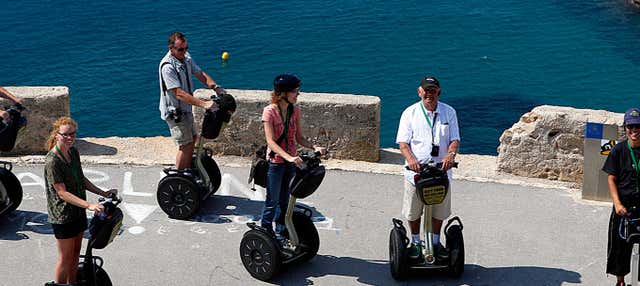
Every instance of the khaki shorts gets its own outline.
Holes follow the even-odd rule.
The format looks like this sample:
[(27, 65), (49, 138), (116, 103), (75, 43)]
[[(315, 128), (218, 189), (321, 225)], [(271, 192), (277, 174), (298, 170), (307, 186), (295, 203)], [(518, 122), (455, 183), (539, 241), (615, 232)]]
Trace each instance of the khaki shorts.
[(166, 121), (169, 127), (170, 132), (175, 144), (179, 146), (182, 146), (193, 142), (193, 137), (197, 135), (194, 124), (194, 119), (192, 113), (186, 113), (181, 116), (181, 120), (178, 124), (172, 119), (167, 118)]
[[(415, 186), (411, 183), (405, 179), (403, 179), (404, 183), (404, 192), (403, 207), (402, 212), (405, 217), (408, 221), (414, 221), (421, 218), (423, 211), (424, 203), (418, 197), (416, 193)], [(451, 212), (451, 184), (449, 190), (444, 200), (441, 204), (433, 205), (432, 210), (433, 218), (440, 220), (443, 220), (450, 216)]]

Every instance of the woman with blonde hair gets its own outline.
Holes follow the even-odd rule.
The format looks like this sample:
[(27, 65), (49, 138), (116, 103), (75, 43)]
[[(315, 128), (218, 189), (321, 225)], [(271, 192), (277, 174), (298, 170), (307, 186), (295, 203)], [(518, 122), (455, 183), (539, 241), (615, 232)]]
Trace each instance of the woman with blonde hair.
[(61, 117), (54, 122), (52, 131), (46, 145), (49, 151), (46, 155), (44, 173), (45, 177), (49, 219), (48, 220), (51, 224), (57, 241), (58, 259), (55, 267), (54, 278), (56, 283), (76, 283), (77, 266), (80, 253), (83, 234), (87, 227), (86, 209), (93, 211), (97, 214), (105, 210), (102, 205), (86, 201), (86, 190), (104, 197), (117, 194), (117, 190), (113, 189), (106, 191), (102, 190), (88, 180), (83, 174), (78, 151), (73, 146), (76, 136), (77, 123), (69, 117)]

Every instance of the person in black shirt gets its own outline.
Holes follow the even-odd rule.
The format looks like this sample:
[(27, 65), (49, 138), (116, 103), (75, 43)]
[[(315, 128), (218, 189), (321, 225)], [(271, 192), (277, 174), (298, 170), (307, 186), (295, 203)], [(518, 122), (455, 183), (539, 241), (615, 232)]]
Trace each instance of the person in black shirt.
[(627, 213), (628, 209), (633, 206), (640, 207), (640, 185), (638, 179), (640, 171), (640, 167), (638, 163), (640, 160), (640, 110), (636, 108), (631, 108), (624, 114), (624, 126), (626, 133), (627, 140), (620, 142), (614, 146), (606, 160), (602, 170), (608, 174), (608, 186), (613, 203), (613, 208), (610, 219), (609, 228), (607, 254), (607, 263), (606, 272), (617, 276), (616, 286), (625, 285), (624, 278), (630, 271), (630, 262), (632, 246), (619, 236), (618, 231), (621, 220)]

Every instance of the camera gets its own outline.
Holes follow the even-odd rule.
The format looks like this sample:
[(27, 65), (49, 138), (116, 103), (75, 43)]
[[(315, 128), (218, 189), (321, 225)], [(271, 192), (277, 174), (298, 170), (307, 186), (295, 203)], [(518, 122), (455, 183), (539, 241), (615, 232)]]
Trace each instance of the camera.
[(175, 107), (169, 107), (167, 114), (167, 117), (173, 120), (174, 120), (175, 123), (180, 123), (182, 118), (183, 113), (182, 112), (180, 109), (176, 109)]
[(430, 154), (432, 157), (436, 157), (439, 156), (439, 146), (434, 144), (432, 144), (432, 149)]

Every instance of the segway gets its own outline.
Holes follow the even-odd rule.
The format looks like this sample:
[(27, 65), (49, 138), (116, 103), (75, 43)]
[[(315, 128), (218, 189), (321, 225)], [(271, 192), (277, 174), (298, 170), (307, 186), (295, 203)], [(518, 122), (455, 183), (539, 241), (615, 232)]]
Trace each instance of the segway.
[(247, 224), (250, 229), (244, 234), (240, 244), (239, 251), (242, 262), (245, 268), (253, 277), (263, 281), (268, 281), (285, 266), (305, 262), (316, 256), (319, 246), (319, 236), (316, 228), (311, 218), (313, 212), (308, 208), (301, 205), (296, 205), (296, 200), (305, 198), (315, 192), (320, 185), (325, 175), (325, 167), (320, 165), (319, 152), (315, 152), (311, 155), (305, 154), (299, 155), (306, 166), (301, 169), (297, 169), (295, 175), (289, 183), (290, 196), (285, 217), (286, 231), (282, 234), (284, 239), (279, 242), (271, 229), (267, 229), (252, 222)]
[(203, 138), (210, 139), (215, 139), (225, 124), (229, 122), (231, 113), (235, 112), (236, 104), (232, 96), (228, 94), (219, 95), (210, 97), (221, 107), (214, 111), (206, 110), (201, 131), (195, 153), (192, 158), (191, 168), (180, 170), (173, 168), (166, 168), (162, 171), (167, 175), (159, 181), (157, 192), (157, 200), (160, 207), (169, 217), (177, 219), (188, 219), (194, 216), (199, 210), (201, 201), (205, 200), (217, 191), (221, 183), (221, 172), (213, 157), (213, 150), (203, 147), (204, 142)]
[(628, 243), (633, 245), (632, 249), (631, 262), (631, 273), (632, 275), (631, 286), (638, 286), (639, 271), (640, 261), (640, 212), (636, 206), (629, 208), (627, 214), (622, 217), (621, 222), (619, 226), (618, 233), (620, 238), (624, 239)]
[(0, 161), (0, 217), (1, 217), (14, 211), (20, 204), (22, 200), (23, 192), (21, 185), (19, 181), (15, 175), (11, 172), (12, 168), (12, 163), (3, 161)]
[[(424, 244), (422, 248), (422, 252), (419, 257), (414, 259), (408, 256), (409, 246), (409, 241), (406, 230), (401, 220), (392, 218), (393, 228), (390, 233), (389, 251), (391, 276), (397, 280), (403, 280), (407, 278), (411, 271), (431, 270), (447, 272), (451, 277), (458, 277), (464, 272), (464, 245), (462, 232), (463, 226), (460, 218), (456, 216), (448, 220), (444, 229), (446, 240), (446, 258), (440, 258), (434, 255), (434, 247), (432, 241), (432, 206), (443, 202), (449, 190), (449, 180), (446, 171), (441, 170), (442, 163), (431, 163), (421, 164), (419, 173), (414, 178), (416, 189), (416, 193), (425, 205), (422, 218), (424, 235)], [(458, 167), (456, 162), (453, 167)]]
[[(14, 211), (21, 203), (23, 195), (23, 190), (19, 181), (15, 175), (11, 172), (12, 168), (12, 162), (0, 161), (0, 217)], [(26, 125), (26, 119), (20, 114), (25, 108), (20, 105), (15, 105), (4, 108), (8, 112), (11, 119), (8, 123), (0, 118), (0, 151), (11, 151), (24, 133)]]
[[(92, 255), (92, 249), (103, 249), (113, 241), (115, 237), (119, 232), (123, 219), (123, 212), (117, 206), (122, 202), (122, 198), (112, 197), (105, 199), (100, 197), (100, 202), (104, 207), (104, 212), (93, 217), (90, 222), (89, 227), (90, 238), (88, 240), (88, 244), (86, 248), (85, 254), (80, 256), (77, 275), (77, 285), (88, 286), (112, 286), (112, 282), (103, 267), (104, 263), (102, 257)], [(44, 286), (63, 286), (71, 284), (62, 284), (50, 282)]]
[(20, 114), (26, 109), (22, 105), (18, 104), (14, 105), (5, 107), (5, 111), (9, 114), (10, 120), (9, 122), (6, 122), (0, 118), (0, 151), (4, 152), (8, 152), (12, 150), (22, 137), (26, 129), (27, 119)]

